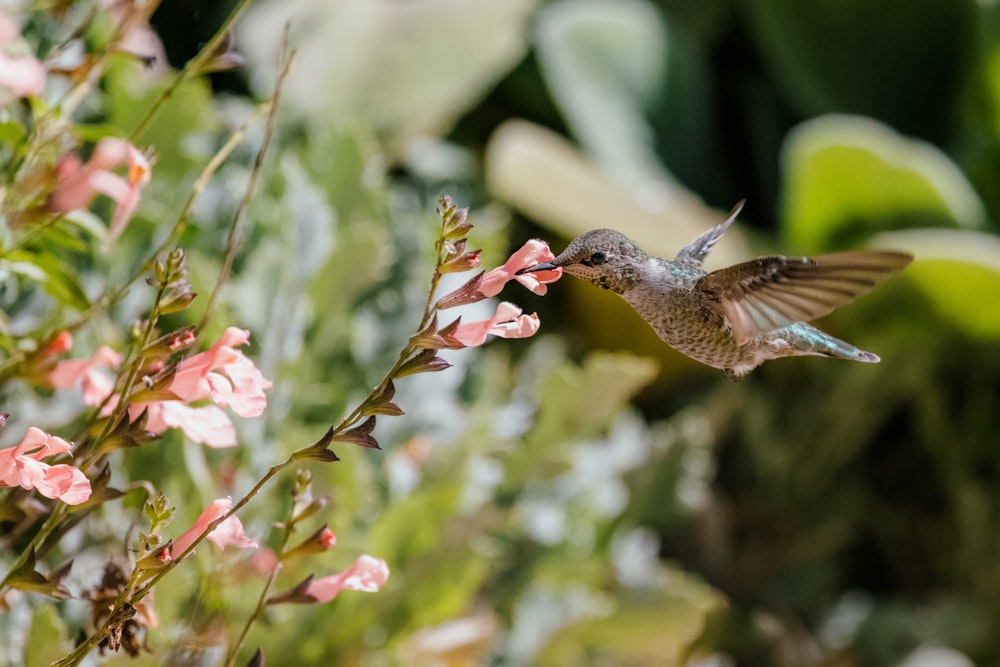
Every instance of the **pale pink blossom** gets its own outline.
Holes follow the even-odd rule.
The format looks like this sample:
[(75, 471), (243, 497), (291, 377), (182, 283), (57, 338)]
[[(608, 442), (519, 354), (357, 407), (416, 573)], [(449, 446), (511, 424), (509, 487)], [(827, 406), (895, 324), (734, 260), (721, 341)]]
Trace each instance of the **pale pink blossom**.
[(182, 400), (193, 401), (209, 398), (218, 405), (229, 407), (240, 416), (247, 417), (260, 416), (268, 403), (264, 391), (273, 384), (263, 377), (252, 361), (233, 347), (248, 344), (250, 335), (249, 331), (229, 326), (215, 345), (207, 351), (197, 354), (181, 362), (169, 389)]
[[(214, 500), (201, 514), (191, 529), (186, 531), (173, 541), (170, 557), (179, 556), (205, 532), (209, 524), (230, 511), (233, 505), (232, 498), (228, 496)], [(228, 546), (239, 548), (257, 548), (258, 544), (247, 536), (238, 517), (234, 514), (226, 519), (215, 528), (206, 538), (224, 550)]]
[(40, 460), (46, 457), (70, 452), (72, 448), (71, 444), (60, 438), (50, 435), (35, 427), (29, 427), (23, 440), (17, 446), (0, 450), (0, 486), (20, 486), (25, 489), (35, 488), (39, 493), (49, 498), (57, 498), (68, 504), (73, 505), (85, 502), (91, 495), (91, 483), (80, 470), (66, 464), (50, 465)]
[(460, 324), (451, 335), (465, 346), (470, 347), (482, 345), (485, 341), (487, 335), (493, 335), (505, 338), (525, 338), (534, 335), (540, 327), (540, 322), (537, 314), (523, 315), (520, 308), (510, 302), (500, 302), (493, 317), (485, 320)]
[(323, 603), (333, 600), (341, 590), (352, 590), (368, 592), (377, 592), (385, 583), (389, 576), (389, 569), (386, 561), (367, 555), (361, 555), (350, 569), (342, 573), (312, 580), (305, 589), (304, 594), (313, 598), (316, 602)]
[(7, 52), (6, 45), (21, 38), (20, 28), (4, 13), (0, 10), (0, 86), (8, 88), (15, 97), (26, 97), (40, 94), (44, 88), (46, 73), (44, 67), (33, 55), (14, 55)]
[(131, 404), (129, 408), (130, 420), (135, 421), (143, 411), (147, 411), (146, 429), (154, 433), (161, 433), (168, 428), (181, 428), (192, 441), (215, 447), (230, 447), (237, 445), (235, 429), (227, 416), (215, 406), (189, 407), (186, 403), (210, 399), (219, 406), (227, 406), (242, 417), (260, 416), (268, 403), (264, 391), (273, 386), (246, 356), (233, 346), (248, 344), (249, 331), (229, 326), (217, 343), (208, 350), (194, 355), (180, 363), (168, 389), (178, 399)]
[(141, 414), (142, 408), (146, 408), (147, 420), (144, 430), (159, 434), (170, 428), (179, 428), (193, 442), (216, 448), (234, 447), (238, 444), (235, 428), (227, 415), (219, 408), (213, 405), (191, 407), (179, 401), (157, 401), (146, 403), (137, 403), (129, 407), (130, 413)]
[(274, 550), (265, 546), (260, 548), (254, 555), (252, 559), (252, 567), (257, 574), (264, 576), (270, 575), (274, 570), (280, 566), (281, 562)]
[(108, 346), (100, 346), (91, 358), (62, 360), (58, 362), (45, 376), (52, 387), (59, 389), (71, 389), (79, 383), (82, 387), (84, 403), (91, 406), (100, 406), (114, 389), (114, 380), (103, 369), (118, 367), (121, 362), (121, 356)]
[[(145, 156), (129, 142), (121, 138), (105, 137), (98, 142), (88, 163), (84, 164), (79, 157), (72, 155), (62, 158), (56, 166), (57, 183), (49, 199), (49, 209), (57, 213), (64, 213), (88, 206), (96, 194), (105, 194), (117, 203), (109, 225), (109, 241), (116, 239), (124, 229), (138, 205), (141, 188), (150, 181), (151, 165)], [(110, 170), (123, 166), (127, 166), (127, 175), (124, 177)]]
[(550, 261), (555, 257), (545, 242), (537, 239), (531, 239), (511, 255), (503, 265), (486, 273), (478, 290), (486, 297), (492, 297), (499, 293), (509, 280), (516, 280), (534, 293), (540, 295), (545, 295), (547, 291), (547, 284), (554, 282), (562, 276), (562, 268), (516, 275), (518, 271), (533, 267), (540, 263)]

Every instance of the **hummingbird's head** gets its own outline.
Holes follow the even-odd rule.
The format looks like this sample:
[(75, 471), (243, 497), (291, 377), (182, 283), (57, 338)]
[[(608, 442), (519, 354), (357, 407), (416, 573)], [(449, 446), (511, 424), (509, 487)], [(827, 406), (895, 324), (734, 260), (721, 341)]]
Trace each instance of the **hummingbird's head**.
[(621, 294), (633, 288), (640, 277), (640, 269), (649, 258), (635, 243), (619, 232), (609, 229), (597, 229), (585, 233), (573, 240), (564, 251), (552, 260), (519, 272), (524, 273), (561, 267), (565, 272), (603, 288)]

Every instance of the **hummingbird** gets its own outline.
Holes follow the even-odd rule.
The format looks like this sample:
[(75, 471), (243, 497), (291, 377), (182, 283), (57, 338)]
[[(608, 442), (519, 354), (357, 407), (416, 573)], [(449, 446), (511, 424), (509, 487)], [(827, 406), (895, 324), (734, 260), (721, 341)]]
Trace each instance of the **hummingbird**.
[(880, 362), (880, 357), (834, 337), (806, 323), (869, 292), (877, 284), (912, 261), (912, 254), (886, 250), (858, 250), (808, 257), (764, 256), (708, 273), (701, 266), (706, 255), (735, 220), (744, 205), (740, 201), (726, 220), (683, 247), (672, 262), (647, 255), (636, 243), (614, 229), (596, 229), (578, 236), (553, 260), (520, 270), (519, 274), (562, 267), (564, 272), (620, 295), (668, 345), (699, 362), (722, 370), (731, 380), (743, 376), (768, 360), (792, 356), (814, 355), (871, 363)]

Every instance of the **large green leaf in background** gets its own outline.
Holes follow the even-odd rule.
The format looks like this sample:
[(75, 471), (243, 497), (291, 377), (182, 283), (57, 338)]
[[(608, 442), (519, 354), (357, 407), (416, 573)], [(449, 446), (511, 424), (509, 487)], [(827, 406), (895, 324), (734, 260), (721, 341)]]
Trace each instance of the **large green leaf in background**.
[(829, 115), (805, 122), (793, 129), (786, 138), (783, 160), (783, 224), (790, 251), (812, 253), (856, 245), (875, 232), (920, 226), (982, 227), (985, 212), (979, 198), (956, 165), (942, 152), (926, 142), (904, 138), (887, 126), (864, 117)]
[(928, 143), (902, 137), (887, 126), (867, 118), (831, 115), (804, 122), (789, 134), (784, 149), (784, 228), (791, 250), (812, 253), (862, 244), (881, 232), (872, 242), (879, 246), (910, 251), (918, 259), (904, 274), (919, 285), (937, 313), (967, 334), (986, 339), (1000, 337), (1000, 312), (989, 305), (1000, 289), (1000, 238), (974, 229), (984, 227), (986, 216), (982, 203), (960, 170), (946, 155)]
[(634, 187), (657, 181), (665, 190), (674, 186), (674, 177), (692, 186), (693, 182), (712, 182), (709, 86), (711, 81), (701, 46), (684, 24), (664, 14), (646, 0), (577, 0), (548, 4), (538, 15), (535, 44), (540, 71), (571, 132), (597, 163), (621, 182)]
[(1000, 239), (995, 235), (967, 230), (921, 229), (884, 233), (873, 239), (876, 244), (883, 247), (904, 248), (914, 253), (918, 260), (906, 273), (907, 278), (920, 287), (938, 315), (947, 320), (967, 335), (986, 340), (1000, 340), (1000, 308), (996, 307), (996, 295), (1000, 294)]

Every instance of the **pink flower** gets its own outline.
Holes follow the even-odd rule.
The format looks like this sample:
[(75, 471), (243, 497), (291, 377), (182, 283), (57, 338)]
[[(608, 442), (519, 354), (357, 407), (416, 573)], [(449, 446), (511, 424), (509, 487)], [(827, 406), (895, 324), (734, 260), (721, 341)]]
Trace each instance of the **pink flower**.
[(361, 555), (350, 569), (342, 573), (310, 581), (305, 589), (304, 594), (313, 598), (315, 602), (324, 603), (333, 600), (342, 589), (370, 592), (377, 592), (385, 583), (389, 576), (389, 569), (386, 561), (367, 555)]
[(134, 404), (129, 408), (130, 413), (141, 414), (141, 406), (147, 410), (147, 421), (144, 429), (153, 433), (162, 433), (171, 428), (179, 428), (193, 442), (216, 448), (234, 447), (238, 444), (235, 428), (227, 415), (219, 408), (211, 405), (196, 407), (191, 407), (179, 401), (157, 401), (148, 403)]
[[(0, 49), (0, 86), (6, 87), (17, 97), (26, 97), (40, 94), (44, 88), (46, 72), (42, 64), (32, 55), (13, 56)], [(4, 47), (8, 43), (21, 38), (20, 28), (0, 10), (0, 47)]]
[(273, 386), (243, 353), (232, 346), (248, 344), (250, 335), (249, 331), (229, 326), (217, 343), (207, 351), (195, 355), (181, 362), (169, 389), (183, 400), (190, 402), (210, 398), (218, 405), (227, 406), (242, 417), (260, 416), (268, 403), (264, 391)]
[(319, 541), (323, 548), (328, 549), (332, 549), (336, 544), (336, 535), (328, 528), (323, 528), (319, 534)]
[(468, 323), (460, 324), (451, 335), (464, 345), (470, 347), (482, 345), (489, 334), (505, 338), (525, 338), (534, 335), (539, 328), (540, 324), (537, 314), (523, 315), (521, 309), (509, 302), (501, 302), (492, 318), (485, 320)]
[(41, 357), (46, 358), (69, 351), (73, 346), (73, 339), (72, 334), (68, 331), (64, 330), (56, 334), (43, 350)]
[[(204, 533), (209, 524), (225, 514), (232, 509), (233, 503), (231, 497), (226, 496), (213, 501), (200, 515), (192, 528), (186, 531), (173, 542), (170, 557), (179, 556)], [(224, 550), (228, 545), (237, 548), (257, 548), (258, 544), (245, 534), (242, 524), (236, 515), (232, 515), (219, 524), (206, 538)]]
[(503, 265), (484, 274), (479, 290), (484, 296), (489, 297), (495, 296), (512, 279), (517, 281), (536, 294), (545, 295), (547, 291), (546, 285), (559, 279), (562, 274), (562, 268), (517, 275), (517, 271), (554, 259), (554, 255), (544, 241), (532, 239), (523, 245), (520, 249), (511, 255)]
[(50, 465), (40, 461), (45, 457), (70, 452), (72, 448), (71, 444), (60, 438), (49, 435), (35, 427), (29, 427), (23, 440), (17, 446), (0, 450), (0, 486), (12, 486), (19, 485), (25, 489), (35, 488), (39, 493), (49, 498), (57, 498), (68, 504), (73, 505), (85, 502), (91, 495), (91, 483), (80, 470), (66, 464)]
[(130, 420), (135, 421), (143, 411), (147, 411), (146, 430), (160, 434), (168, 428), (181, 428), (191, 440), (214, 447), (230, 447), (236, 445), (236, 433), (228, 417), (215, 406), (190, 407), (184, 404), (209, 399), (218, 405), (227, 406), (242, 417), (260, 416), (267, 404), (265, 390), (273, 386), (246, 356), (232, 346), (248, 344), (250, 333), (231, 326), (212, 348), (182, 361), (168, 388), (178, 399), (133, 404), (129, 406)]
[[(82, 385), (84, 404), (91, 406), (100, 406), (114, 389), (114, 380), (99, 369), (117, 367), (121, 362), (121, 356), (108, 346), (101, 346), (90, 359), (73, 359), (60, 361), (45, 375), (52, 387), (59, 389), (71, 389), (79, 383)], [(62, 340), (60, 346), (67, 344), (66, 340)], [(67, 345), (72, 346), (71, 337)]]
[[(144, 155), (127, 140), (106, 136), (98, 142), (88, 163), (84, 165), (78, 156), (72, 155), (63, 158), (56, 166), (58, 181), (49, 199), (49, 210), (58, 213), (64, 213), (87, 206), (97, 194), (105, 194), (117, 203), (109, 225), (109, 241), (116, 239), (124, 229), (139, 203), (141, 187), (150, 181), (151, 165)], [(120, 166), (127, 166), (127, 177), (123, 177), (110, 170)]]

